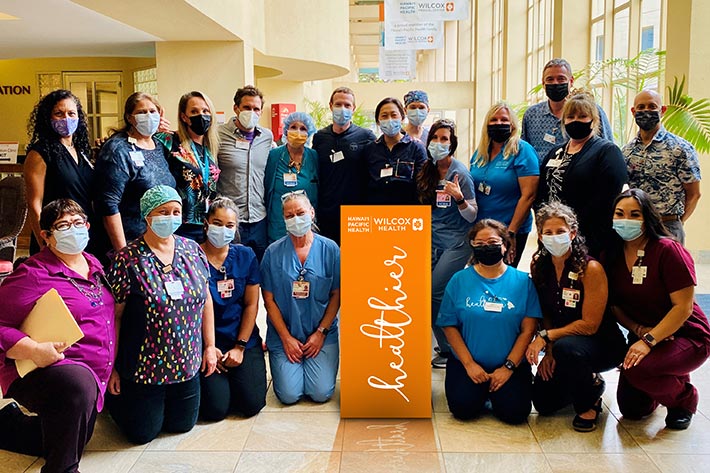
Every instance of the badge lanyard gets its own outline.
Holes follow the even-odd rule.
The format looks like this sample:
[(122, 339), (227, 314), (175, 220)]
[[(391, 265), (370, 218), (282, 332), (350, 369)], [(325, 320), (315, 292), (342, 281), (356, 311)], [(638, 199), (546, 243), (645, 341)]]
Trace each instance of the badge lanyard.
[(637, 251), (637, 259), (632, 269), (632, 283), (635, 285), (639, 285), (643, 284), (643, 280), (647, 275), (647, 266), (643, 266), (643, 259), (645, 255), (645, 252), (642, 248)]
[(576, 308), (577, 304), (581, 298), (581, 291), (574, 286), (577, 281), (580, 274), (571, 270), (568, 274), (569, 281), (569, 288), (562, 288), (562, 298), (564, 302), (564, 307)]

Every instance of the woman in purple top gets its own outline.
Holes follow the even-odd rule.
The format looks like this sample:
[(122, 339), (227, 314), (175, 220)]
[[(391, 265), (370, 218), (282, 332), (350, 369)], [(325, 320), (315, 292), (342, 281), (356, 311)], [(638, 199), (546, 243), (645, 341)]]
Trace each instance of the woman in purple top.
[(541, 245), (532, 260), (531, 275), (538, 293), (543, 314), (542, 328), (528, 347), (526, 355), (530, 364), (537, 364), (540, 351), (544, 348), (546, 353), (538, 368), (533, 387), (533, 403), (540, 415), (550, 415), (571, 403), (577, 415), (572, 423), (574, 429), (581, 432), (589, 432), (595, 429), (601, 408), (601, 396), (604, 391), (605, 383), (599, 372), (616, 368), (624, 357), (625, 341), (614, 318), (607, 310), (608, 289), (606, 275), (600, 263), (588, 256), (584, 238), (579, 232), (579, 224), (572, 208), (558, 202), (552, 202), (543, 206), (536, 215), (536, 224)]
[(665, 420), (667, 428), (680, 430), (688, 428), (698, 405), (698, 391), (690, 382), (690, 373), (702, 365), (710, 354), (710, 329), (707, 318), (694, 300), (695, 270), (692, 258), (682, 245), (670, 237), (648, 195), (639, 189), (631, 189), (617, 196), (614, 204), (613, 228), (619, 237), (608, 253), (606, 262), (612, 310), (618, 321), (629, 330), (629, 345), (619, 380), (617, 395), (620, 410), (625, 419), (639, 419), (652, 413), (660, 403), (669, 409)]
[[(41, 472), (77, 472), (82, 452), (91, 437), (97, 413), (103, 409), (104, 395), (112, 368), (115, 347), (114, 302), (99, 261), (83, 251), (89, 241), (87, 215), (77, 203), (66, 198), (51, 202), (43, 208), (39, 219), (40, 235), (45, 244), (43, 249), (20, 265), (0, 286), (0, 300), (4, 302), (0, 315), (0, 386), (5, 397), (13, 398), (38, 416), (25, 416), (14, 401), (0, 411), (0, 448), (24, 454), (44, 457), (46, 462)], [(73, 346), (50, 342), (38, 343), (21, 331), (20, 327), (38, 299), (53, 287), (58, 291), (84, 334)], [(32, 360), (39, 368), (20, 378), (13, 360)]]

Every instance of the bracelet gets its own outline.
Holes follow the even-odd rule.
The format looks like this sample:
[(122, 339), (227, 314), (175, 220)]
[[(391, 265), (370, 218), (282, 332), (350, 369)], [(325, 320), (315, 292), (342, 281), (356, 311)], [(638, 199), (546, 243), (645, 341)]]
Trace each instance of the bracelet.
[(460, 205), (466, 202), (465, 196), (464, 198), (463, 198), (459, 200), (455, 200), (456, 205)]
[(246, 340), (238, 339), (235, 344), (237, 347), (246, 348), (248, 341)]

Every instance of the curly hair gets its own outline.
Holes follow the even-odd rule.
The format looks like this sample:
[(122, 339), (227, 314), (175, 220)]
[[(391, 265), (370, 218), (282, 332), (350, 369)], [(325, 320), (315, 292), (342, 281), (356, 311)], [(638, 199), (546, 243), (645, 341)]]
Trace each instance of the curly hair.
[(79, 122), (76, 130), (72, 136), (72, 141), (76, 150), (88, 158), (91, 157), (87, 120), (82, 106), (79, 100), (70, 90), (58, 89), (42, 97), (35, 106), (28, 121), (28, 135), (30, 139), (27, 150), (41, 149), (57, 155), (61, 153), (63, 146), (60, 141), (61, 136), (53, 129), (51, 122), (53, 109), (61, 100), (72, 99), (76, 104)]
[[(569, 258), (569, 264), (571, 271), (576, 272), (580, 278), (586, 269), (588, 252), (584, 237), (579, 232), (579, 226), (576, 214), (570, 207), (559, 202), (553, 201), (541, 207), (536, 214), (536, 224), (538, 236), (542, 234), (545, 223), (552, 218), (557, 218), (563, 220), (570, 231), (576, 232), (576, 236), (571, 242), (571, 254)], [(546, 286), (546, 282), (555, 271), (551, 254), (539, 240), (537, 250), (533, 255), (531, 265), (531, 277), (538, 290)]]
[[(434, 204), (436, 201), (436, 190), (440, 180), (439, 175), (439, 171), (436, 164), (431, 157), (427, 149), (427, 155), (429, 157), (416, 177), (416, 183), (420, 202), (424, 204)], [(447, 119), (443, 119), (436, 121), (431, 127), (426, 142), (427, 148), (435, 136), (436, 131), (443, 128), (450, 130), (450, 142), (449, 155), (453, 156), (457, 148), (458, 142), (455, 125), (454, 121)]]

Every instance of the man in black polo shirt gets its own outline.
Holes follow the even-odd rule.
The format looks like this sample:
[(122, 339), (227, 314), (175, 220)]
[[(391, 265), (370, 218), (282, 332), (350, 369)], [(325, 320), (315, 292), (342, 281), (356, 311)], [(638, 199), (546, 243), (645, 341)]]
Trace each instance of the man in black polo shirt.
[(313, 148), (318, 153), (319, 165), (319, 193), (317, 215), (317, 222), (322, 235), (340, 244), (340, 206), (363, 204), (367, 179), (366, 168), (363, 162), (363, 152), (367, 144), (374, 141), (375, 137), (372, 131), (359, 127), (351, 122), (355, 106), (354, 92), (346, 87), (339, 87), (333, 91), (329, 104), (333, 117), (333, 124), (318, 131), (313, 138)]

